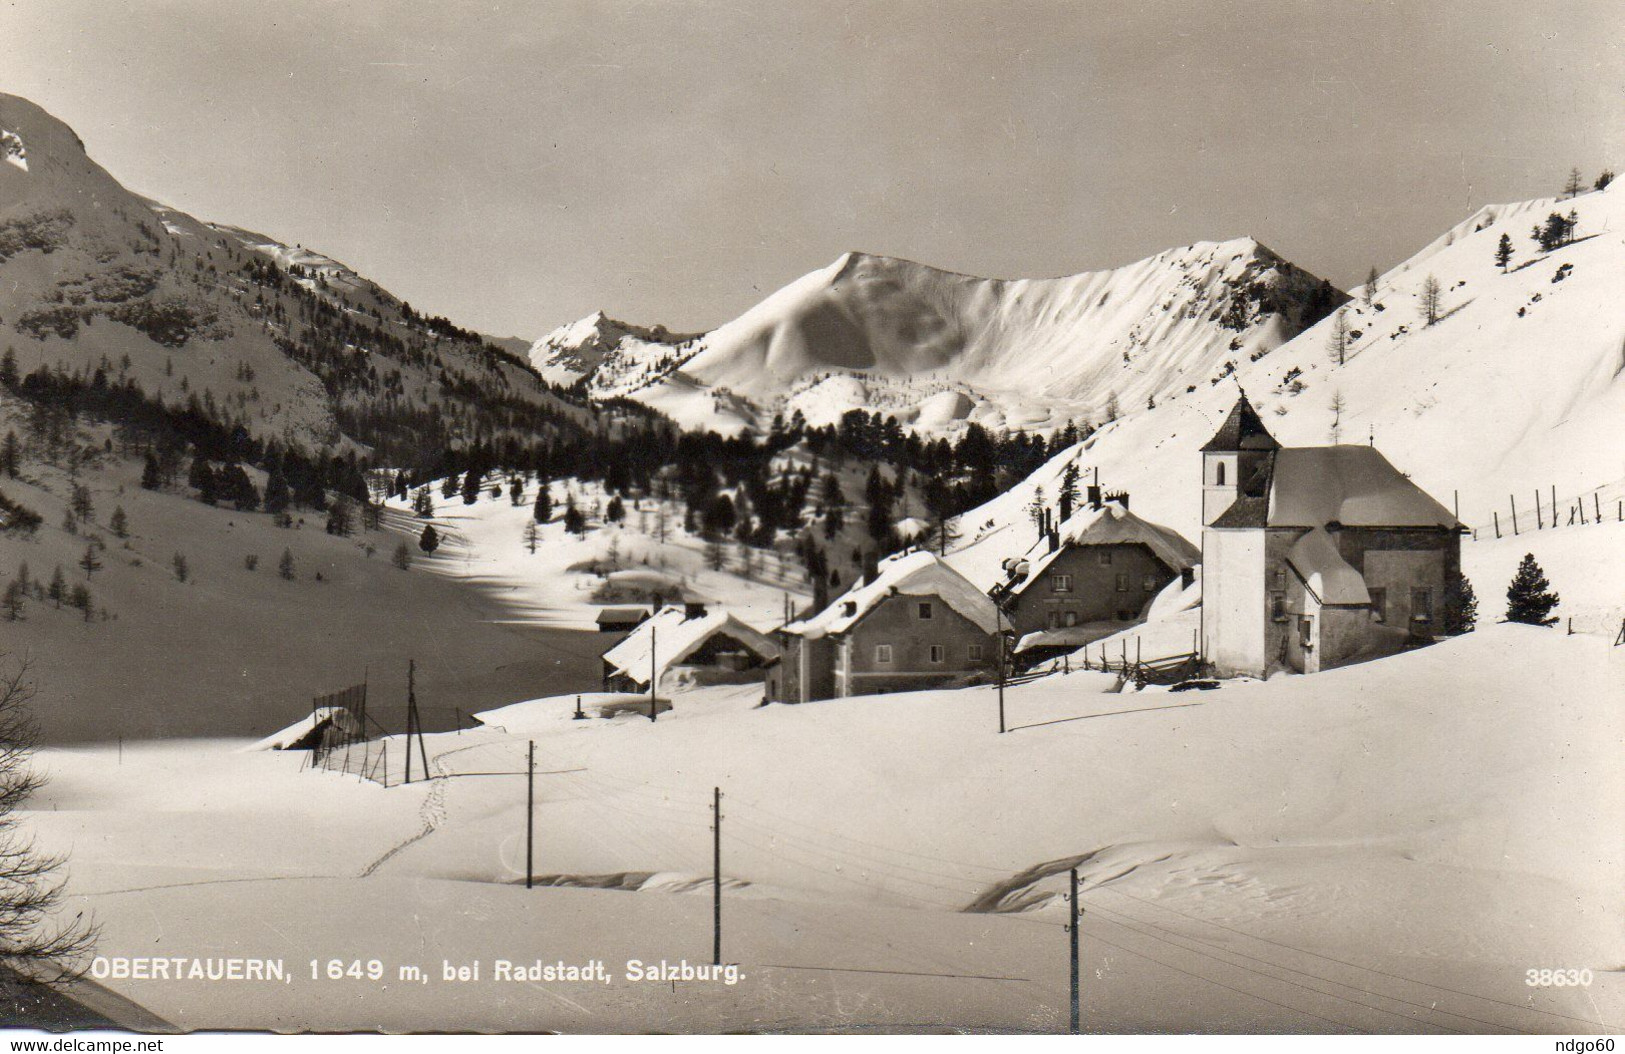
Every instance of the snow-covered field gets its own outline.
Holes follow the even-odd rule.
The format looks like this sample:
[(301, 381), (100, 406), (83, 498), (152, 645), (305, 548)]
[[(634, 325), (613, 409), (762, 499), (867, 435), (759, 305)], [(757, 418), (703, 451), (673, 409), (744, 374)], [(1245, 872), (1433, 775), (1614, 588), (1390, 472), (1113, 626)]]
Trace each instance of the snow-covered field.
[[(994, 688), (760, 708), (750, 689), (712, 689), (682, 697), (654, 724), (637, 715), (572, 721), (573, 696), (488, 711), (483, 729), (427, 738), (434, 781), (387, 787), (340, 775), (299, 771), (301, 756), (207, 741), (44, 752), (53, 779), (31, 816), (44, 846), (71, 851), (72, 909), (90, 908), (104, 925), (102, 954), (283, 956), (295, 978), (286, 985), (109, 980), (115, 989), (185, 1027), (846, 1028), (891, 1024), (1057, 1029), (1065, 1020), (1064, 870), (1082, 869), (1085, 1024), (1093, 1029), (1586, 1032), (1618, 1028), (1624, 932), (1617, 893), (1625, 858), (1625, 776), (1618, 763), (1625, 652), (1594, 636), (1498, 625), (1433, 648), (1325, 674), (1227, 686), (1215, 692), (1113, 694), (1107, 675), (1076, 672), (1010, 688), (1002, 737)], [(723, 789), (724, 957), (744, 972), (738, 985), (631, 982), (622, 975), (626, 959), (709, 961), (711, 789)], [(606, 959), (609, 983), (493, 982), (494, 960)], [(537, 749), (536, 890), (523, 889), (525, 770), (528, 743)], [(391, 982), (309, 980), (309, 959), (380, 959)], [(1590, 968), (1590, 988), (1529, 988), (1526, 969)], [(485, 963), (481, 982), (443, 982), (441, 961)], [(424, 966), (428, 982), (399, 984), (398, 965)]]
[[(534, 547), (526, 534), (537, 495), (537, 483), (526, 481), (520, 505), (512, 503), (505, 480), (492, 476), (474, 505), (464, 505), (461, 496), (442, 498), (438, 484), (431, 486), (435, 511), (430, 519), (409, 522), (415, 531), (432, 522), (443, 541), (432, 557), (413, 552), (421, 568), (471, 584), (502, 605), (516, 622), (592, 630), (597, 613), (604, 605), (635, 604), (655, 591), (670, 603), (690, 594), (725, 606), (744, 621), (763, 630), (783, 624), (787, 593), (798, 604), (811, 594), (800, 564), (791, 557), (751, 549), (747, 568), (745, 547), (732, 542), (723, 543), (724, 566), (719, 571), (708, 564), (705, 540), (684, 530), (682, 504), (651, 499), (625, 499), (625, 519), (619, 524), (605, 520), (609, 498), (599, 485), (571, 480), (550, 483), (553, 506), (550, 522), (537, 528)], [(573, 499), (587, 519), (588, 532), (580, 538), (565, 531), (563, 518), (566, 502)], [(387, 507), (409, 515), (413, 500), (389, 498)], [(491, 496), (492, 485), (501, 485), (501, 498)]]

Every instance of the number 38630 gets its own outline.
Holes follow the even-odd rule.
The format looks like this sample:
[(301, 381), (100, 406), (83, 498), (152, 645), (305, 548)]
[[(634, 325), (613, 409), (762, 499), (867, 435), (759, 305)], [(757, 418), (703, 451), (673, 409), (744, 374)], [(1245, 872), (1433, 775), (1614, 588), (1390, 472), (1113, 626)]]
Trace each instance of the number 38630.
[(1591, 969), (1529, 969), (1526, 973), (1526, 985), (1532, 987), (1587, 987), (1592, 984), (1593, 974)]

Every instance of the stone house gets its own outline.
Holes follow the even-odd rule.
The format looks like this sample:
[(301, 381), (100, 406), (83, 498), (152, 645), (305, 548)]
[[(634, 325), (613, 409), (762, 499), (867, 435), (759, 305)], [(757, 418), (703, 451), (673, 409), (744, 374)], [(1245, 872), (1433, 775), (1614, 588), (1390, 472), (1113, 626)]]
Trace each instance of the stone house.
[(1408, 479), (1371, 446), (1281, 447), (1243, 394), (1213, 438), (1203, 448), (1202, 646), (1204, 658), (1222, 675), (1266, 676), (1275, 671), (1316, 672), (1396, 652), (1440, 633), (1446, 590), (1459, 577), (1461, 526), (1451, 512)]
[(782, 658), (766, 675), (769, 700), (798, 703), (822, 699), (957, 686), (996, 677), (998, 616), (992, 599), (930, 551), (913, 551), (889, 557), (879, 564), (873, 577), (856, 585), (822, 611), (787, 625), (780, 631)]
[(1055, 634), (1068, 640), (1072, 648), (1118, 631), (1141, 618), (1152, 600), (1176, 577), (1190, 584), (1201, 550), (1176, 531), (1140, 518), (1130, 511), (1126, 493), (1101, 500), (1099, 486), (1090, 486), (1087, 505), (1044, 533), (1024, 555), (1005, 561), (1005, 577), (990, 590), (1017, 636), (1031, 639), (1029, 647), (1042, 645), (1042, 635), (1070, 629), (1076, 632)]

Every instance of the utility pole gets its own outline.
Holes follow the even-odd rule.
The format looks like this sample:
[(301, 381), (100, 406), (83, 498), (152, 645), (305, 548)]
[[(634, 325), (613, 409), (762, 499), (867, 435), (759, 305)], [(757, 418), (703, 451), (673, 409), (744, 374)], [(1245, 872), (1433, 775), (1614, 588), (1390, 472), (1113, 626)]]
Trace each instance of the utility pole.
[(999, 733), (1003, 735), (1006, 731), (1005, 696), (1005, 684), (1006, 642), (1003, 630), (1002, 608), (995, 600), (996, 624), (997, 674), (999, 722)]
[(412, 781), (411, 742), (413, 732), (416, 712), (415, 695), (415, 660), (409, 660), (408, 693), (408, 703), (406, 719), (406, 762), (404, 782), (408, 784)]
[(1080, 938), (1079, 931), (1083, 910), (1079, 901), (1079, 880), (1078, 871), (1076, 867), (1070, 870), (1069, 922), (1070, 978), (1070, 1032), (1077, 1035), (1080, 1031), (1080, 965), (1079, 958)]
[(656, 697), (657, 675), (656, 630), (652, 625), (650, 629), (651, 644), (650, 667), (650, 699), (649, 720), (654, 723), (657, 719), (657, 708)]
[(722, 815), (720, 810), (721, 794), (719, 786), (714, 789), (713, 808), (714, 813), (713, 838), (713, 964), (720, 966), (722, 957), (722, 887), (721, 864), (721, 829)]
[(535, 746), (533, 739), (529, 743), (527, 772), (526, 849), (526, 869), (525, 884), (527, 889), (533, 888), (534, 808)]

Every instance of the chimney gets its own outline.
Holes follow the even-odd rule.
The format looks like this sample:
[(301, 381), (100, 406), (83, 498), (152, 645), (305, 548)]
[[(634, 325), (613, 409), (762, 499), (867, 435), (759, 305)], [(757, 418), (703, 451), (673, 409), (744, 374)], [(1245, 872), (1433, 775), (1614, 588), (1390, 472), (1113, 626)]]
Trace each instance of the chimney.
[(1047, 534), (1049, 552), (1053, 553), (1057, 551), (1059, 547), (1059, 536), (1057, 530), (1051, 529)]
[(1181, 568), (1180, 577), (1182, 588), (1188, 588), (1194, 584), (1194, 569), (1190, 567)]
[(1088, 503), (1091, 509), (1098, 510), (1102, 507), (1101, 489), (1098, 482), (1088, 486), (1086, 491)]
[(1064, 522), (1071, 517), (1072, 513), (1073, 498), (1070, 493), (1063, 493), (1060, 500), (1060, 504), (1058, 516), (1061, 522)]
[(684, 606), (684, 620), (704, 617), (707, 613), (707, 608), (705, 603), (697, 600), (686, 600)]
[(1118, 502), (1125, 511), (1129, 509), (1129, 493), (1125, 491), (1116, 494), (1112, 496), (1111, 500)]

